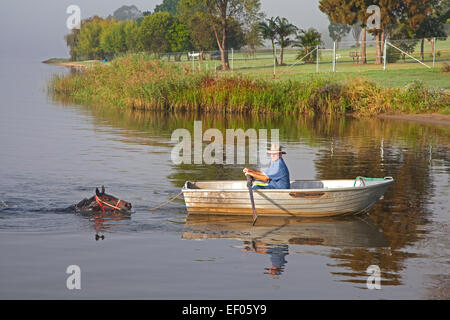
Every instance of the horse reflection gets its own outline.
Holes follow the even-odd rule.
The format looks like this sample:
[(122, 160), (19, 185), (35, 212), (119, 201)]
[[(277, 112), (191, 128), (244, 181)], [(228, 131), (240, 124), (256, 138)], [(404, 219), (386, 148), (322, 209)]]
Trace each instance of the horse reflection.
[(112, 226), (121, 221), (130, 220), (131, 216), (129, 214), (125, 214), (119, 211), (113, 211), (111, 212), (100, 212), (93, 215), (83, 215), (87, 218), (94, 222), (93, 226), (95, 233), (95, 239), (96, 241), (105, 239), (105, 234)]

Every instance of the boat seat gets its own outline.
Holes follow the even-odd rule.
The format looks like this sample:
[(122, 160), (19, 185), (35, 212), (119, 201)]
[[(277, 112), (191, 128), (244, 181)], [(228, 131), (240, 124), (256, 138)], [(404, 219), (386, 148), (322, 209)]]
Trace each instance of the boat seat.
[(323, 189), (324, 187), (324, 186), (323, 182), (319, 181), (295, 181), (291, 183), (291, 189)]

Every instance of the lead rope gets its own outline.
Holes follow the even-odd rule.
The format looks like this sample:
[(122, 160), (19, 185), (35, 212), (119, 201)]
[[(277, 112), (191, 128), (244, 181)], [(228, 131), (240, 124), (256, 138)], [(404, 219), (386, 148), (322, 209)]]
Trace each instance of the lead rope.
[(148, 211), (153, 211), (157, 209), (162, 207), (178, 198), (181, 194), (182, 196), (183, 191), (182, 191), (179, 193), (178, 194), (167, 201), (155, 207), (148, 209)]

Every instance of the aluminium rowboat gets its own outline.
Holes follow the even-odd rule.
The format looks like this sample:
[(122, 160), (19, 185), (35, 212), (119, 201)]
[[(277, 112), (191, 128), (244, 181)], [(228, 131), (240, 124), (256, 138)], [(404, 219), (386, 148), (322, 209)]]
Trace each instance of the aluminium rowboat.
[[(387, 189), (394, 181), (393, 177), (377, 178), (371, 178), (357, 177), (356, 179), (340, 180), (292, 180), (290, 189), (260, 189), (252, 191), (258, 216), (287, 216), (310, 217), (325, 217), (357, 214), (369, 211), (385, 193)], [(203, 214), (252, 215), (252, 208), (248, 190), (246, 186), (246, 181), (186, 181), (182, 190), (188, 213)]]

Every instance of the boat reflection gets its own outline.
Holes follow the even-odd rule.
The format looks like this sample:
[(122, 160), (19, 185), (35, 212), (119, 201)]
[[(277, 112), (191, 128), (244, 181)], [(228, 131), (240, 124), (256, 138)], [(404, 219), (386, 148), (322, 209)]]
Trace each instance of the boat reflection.
[(242, 251), (270, 255), (271, 266), (265, 269), (265, 273), (275, 277), (279, 276), (285, 271), (286, 257), (289, 253), (289, 247), (298, 246), (325, 246), (337, 248), (383, 248), (389, 245), (384, 236), (383, 232), (366, 216), (345, 217), (337, 218), (311, 218), (273, 217), (259, 217), (256, 224), (252, 227), (252, 216), (201, 215), (189, 214), (182, 234), (182, 239), (191, 240), (218, 239), (228, 239), (239, 240), (243, 242)]
[(252, 228), (252, 216), (236, 216), (202, 215), (188, 214), (182, 238), (195, 240), (213, 238), (225, 238), (246, 241), (254, 241), (274, 244), (297, 245), (317, 245), (337, 247), (384, 247), (389, 246), (383, 235), (370, 219), (365, 219), (361, 217), (323, 218), (313, 218), (309, 219), (303, 218), (279, 217), (259, 217), (256, 223)]

